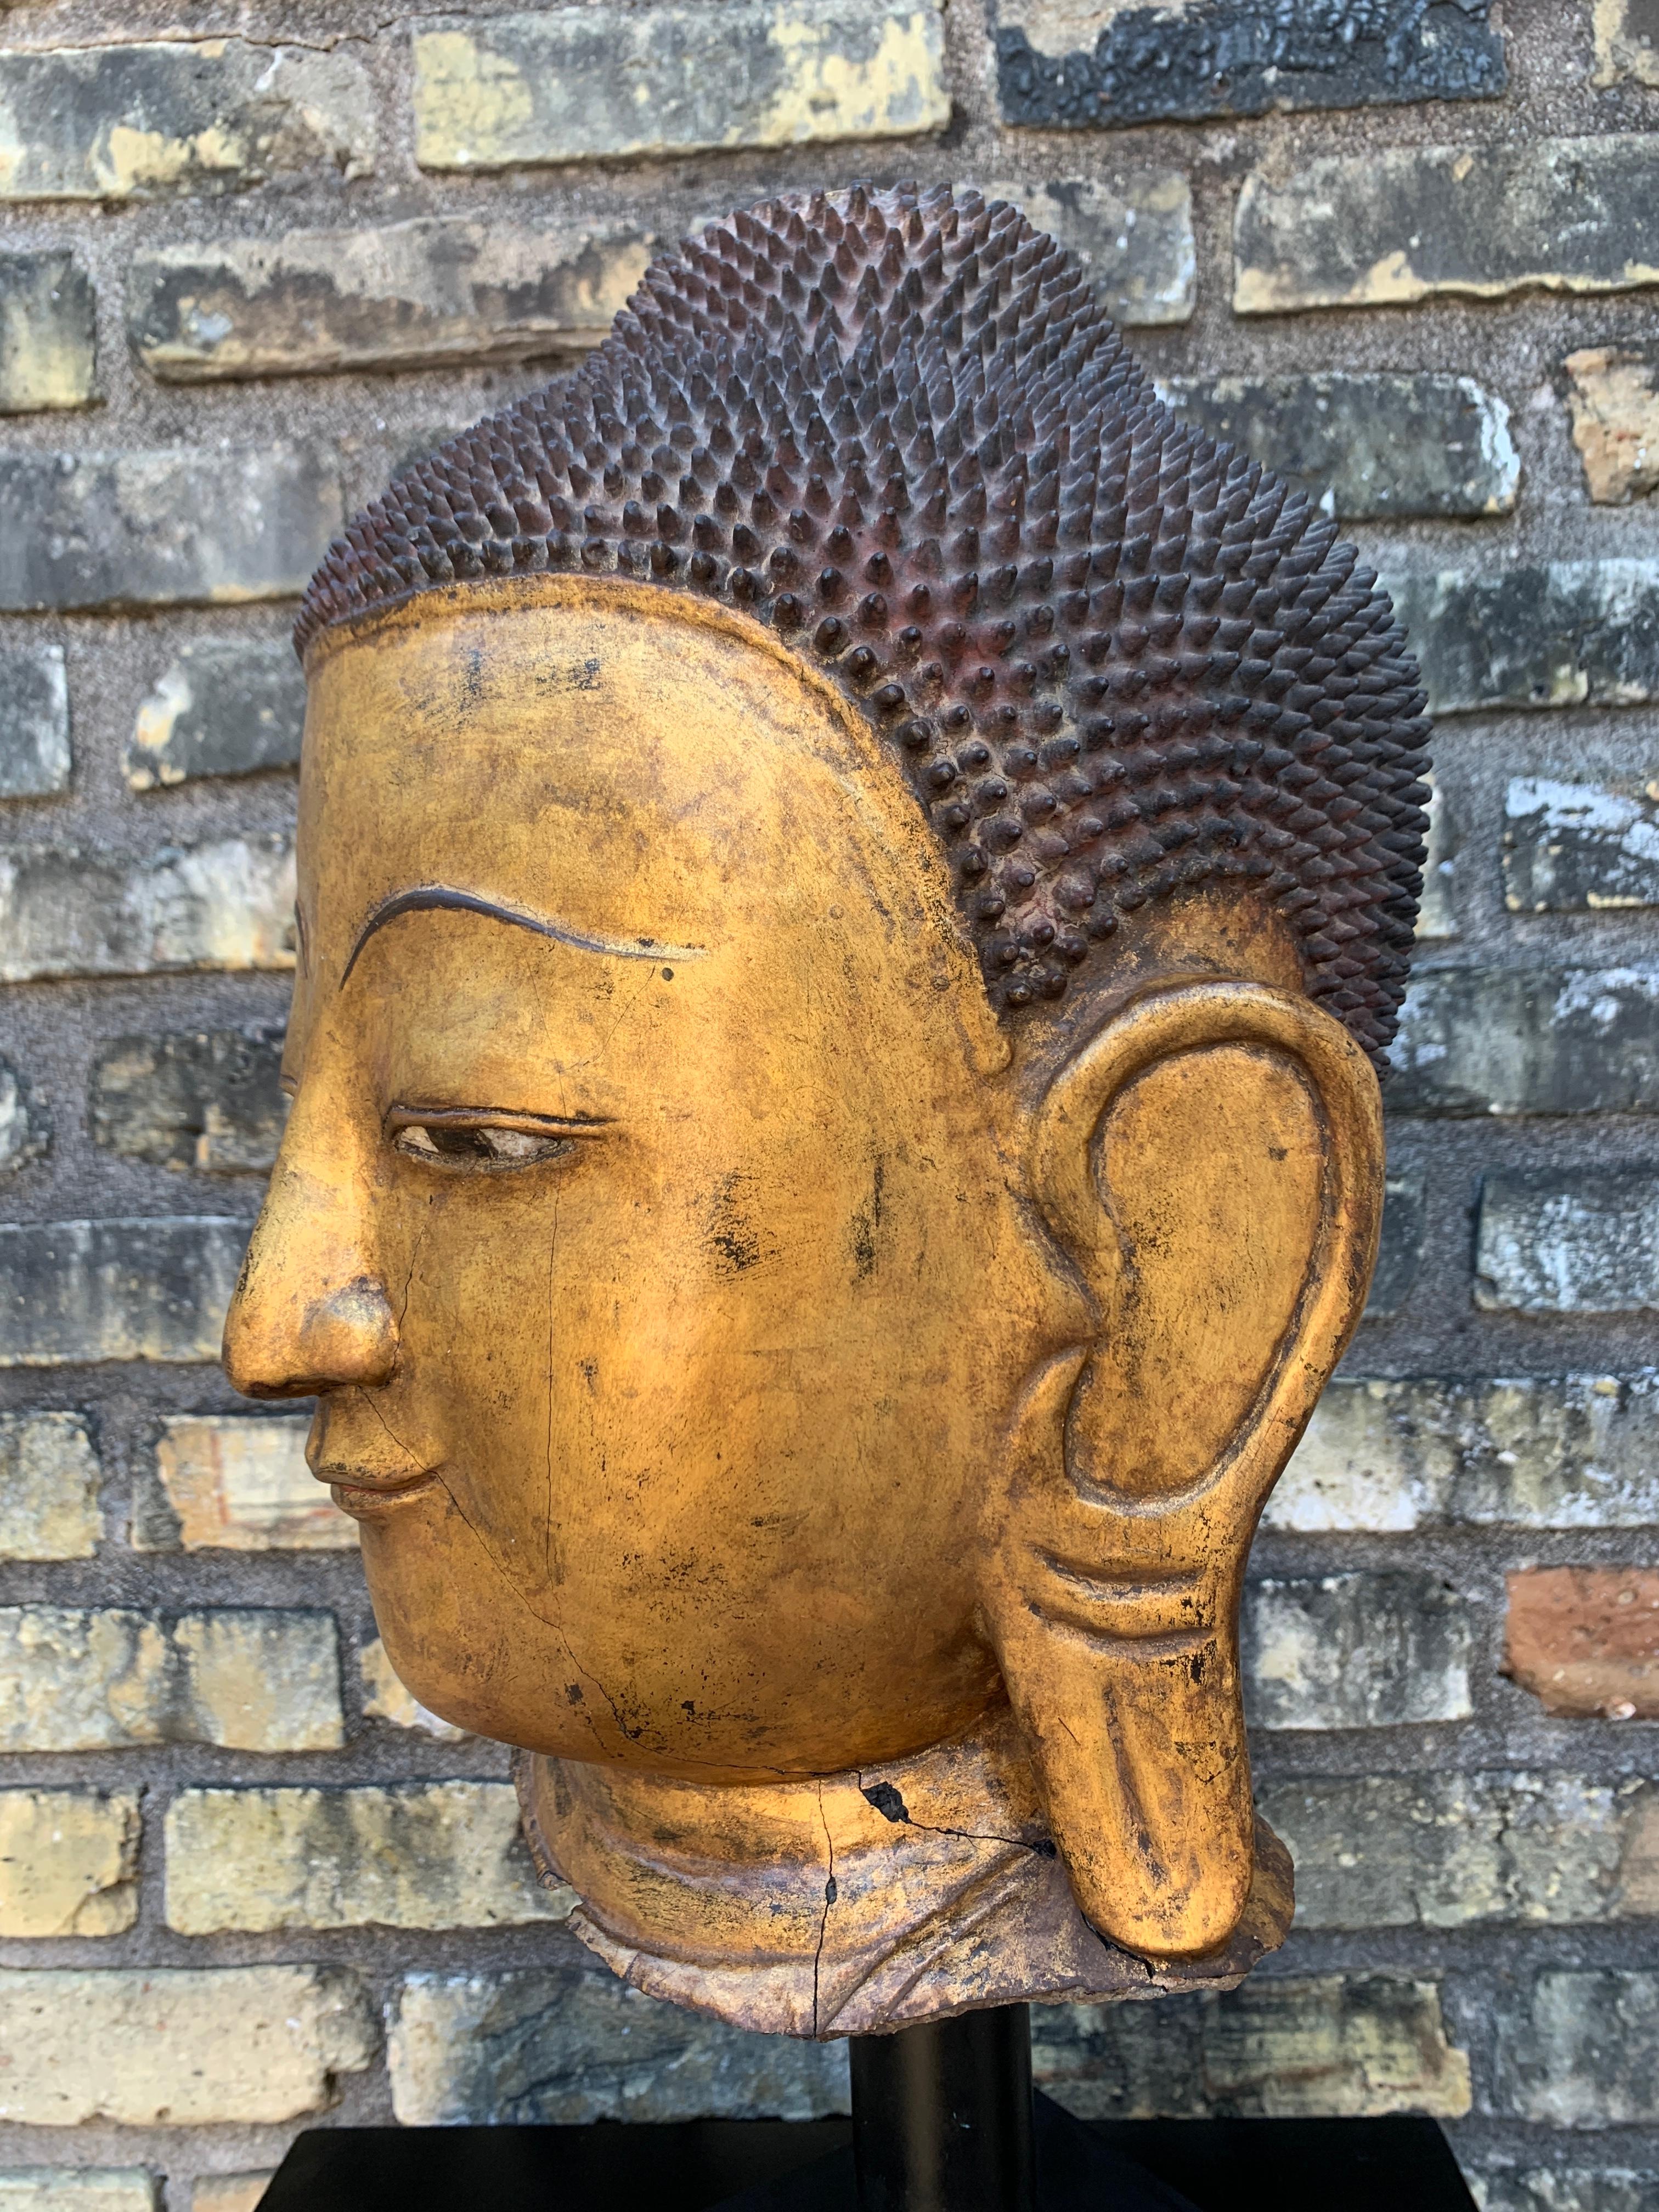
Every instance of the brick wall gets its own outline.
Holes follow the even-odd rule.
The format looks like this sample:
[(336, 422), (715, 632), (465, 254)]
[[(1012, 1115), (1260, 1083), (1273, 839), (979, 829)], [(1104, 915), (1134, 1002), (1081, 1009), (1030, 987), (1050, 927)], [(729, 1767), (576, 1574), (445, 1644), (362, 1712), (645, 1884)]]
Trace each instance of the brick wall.
[(1399, 592), (1439, 715), (1436, 848), (1421, 954), (1393, 1082), (1389, 1234), (1370, 1315), (1259, 1540), (1246, 1623), (1262, 1803), (1298, 1859), (1297, 1932), (1236, 1998), (1042, 2017), (1042, 2077), (1079, 2112), (1438, 2112), (1492, 2212), (1633, 2212), (1659, 2192), (1659, 22), (1651, 0), (1188, 0), (1156, 14), (1132, 0), (693, 0), (446, 16), (270, 0), (0, 7), (0, 2207), (235, 2212), (304, 2124), (821, 2112), (844, 2102), (843, 2053), (739, 2037), (623, 1991), (570, 1938), (518, 1844), (503, 1754), (421, 1714), (384, 1667), (349, 1536), (302, 1471), (302, 1422), (240, 1408), (212, 1364), (223, 1303), (276, 1136), (300, 684), (284, 641), (294, 597), (331, 530), (400, 460), (539, 380), (601, 331), (657, 240), (782, 185), (908, 174), (1001, 185), (1077, 248), (1178, 403), (1322, 489)]

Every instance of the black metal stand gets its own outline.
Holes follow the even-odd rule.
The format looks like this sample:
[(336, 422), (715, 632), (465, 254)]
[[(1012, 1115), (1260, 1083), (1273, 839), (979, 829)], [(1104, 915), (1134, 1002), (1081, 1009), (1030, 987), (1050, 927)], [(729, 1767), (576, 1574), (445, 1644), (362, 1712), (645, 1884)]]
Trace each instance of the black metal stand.
[(1029, 2007), (1019, 2005), (993, 2008), (882, 2035), (854, 2037), (849, 2043), (854, 2142), (860, 2212), (1036, 2212), (1036, 2181)]

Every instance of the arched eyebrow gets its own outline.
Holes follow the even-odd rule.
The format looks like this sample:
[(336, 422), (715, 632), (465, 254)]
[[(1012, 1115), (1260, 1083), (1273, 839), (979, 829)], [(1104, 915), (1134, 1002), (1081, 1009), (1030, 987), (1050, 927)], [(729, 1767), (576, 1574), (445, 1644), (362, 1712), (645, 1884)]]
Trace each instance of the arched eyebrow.
[(472, 892), (444, 885), (415, 886), (391, 895), (372, 911), (360, 930), (339, 979), (343, 988), (366, 945), (378, 931), (404, 915), (432, 910), (464, 911), (521, 929), (573, 950), (635, 961), (688, 960), (706, 957), (706, 948), (668, 945), (649, 939), (617, 940), (578, 932), (547, 917), (494, 902)]

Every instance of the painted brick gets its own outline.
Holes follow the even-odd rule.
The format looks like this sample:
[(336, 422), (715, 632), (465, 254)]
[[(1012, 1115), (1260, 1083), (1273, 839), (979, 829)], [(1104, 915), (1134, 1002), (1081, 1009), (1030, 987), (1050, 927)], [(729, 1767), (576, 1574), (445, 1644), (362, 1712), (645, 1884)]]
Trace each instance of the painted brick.
[(408, 1975), (398, 1993), (388, 2034), (387, 2054), (394, 2112), (401, 2124), (583, 2123), (600, 2119), (661, 2121), (704, 2116), (813, 2118), (848, 2110), (846, 2045), (757, 2034), (648, 1997), (609, 1974), (602, 1975), (573, 1961), (566, 1970)]
[(326, 1613), (278, 1608), (228, 1608), (166, 1616), (130, 1609), (13, 1606), (0, 1610), (0, 1751), (70, 1752), (189, 1741), (267, 1753), (334, 1749), (343, 1741), (335, 1624)]
[(1534, 1313), (1610, 1313), (1659, 1310), (1659, 1173), (1633, 1166), (1617, 1172), (1583, 1170), (1487, 1176), (1482, 1184), (1476, 1235), (1474, 1302), (1483, 1310)]
[(102, 1533), (99, 1499), (101, 1470), (82, 1418), (68, 1411), (0, 1413), (0, 1558), (14, 1559), (64, 1559), (92, 1557)]
[(4, 1057), (0, 1055), (0, 1174), (15, 1170), (46, 1156), (50, 1149), (52, 1133), (52, 1118), (44, 1100)]
[(379, 229), (309, 233), (170, 247), (137, 259), (128, 283), (128, 334), (135, 353), (155, 376), (171, 383), (361, 369), (405, 368), (585, 351), (602, 339), (649, 261), (649, 242), (637, 232), (508, 228), (456, 218), (423, 218)]
[[(1291, 9), (1270, 0), (1115, 1), (1079, 9), (1075, 0), (989, 0), (1000, 113), (1006, 123), (1041, 127), (1111, 127), (1160, 120), (1258, 115), (1275, 110), (1342, 108), (1418, 100), (1496, 98), (1507, 84), (1504, 40), (1490, 21), (1492, 0), (1458, 0), (1430, 14), (1413, 0), (1380, 0), (1359, 9), (1350, 0), (1300, 0)], [(1097, 27), (1092, 47), (1082, 36)]]
[(1626, 788), (1531, 777), (1512, 779), (1507, 787), (1503, 860), (1505, 905), (1511, 913), (1581, 912), (1659, 906), (1659, 783)]
[(1504, 1671), (1552, 1713), (1620, 1719), (1659, 1717), (1659, 1567), (1533, 1567), (1509, 1574)]
[(143, 2168), (72, 2167), (28, 2167), (0, 2169), (0, 2212), (155, 2212), (159, 2202), (156, 2179)]
[(1468, 2178), (1482, 2212), (1650, 2212), (1659, 2198), (1659, 2169), (1640, 2170), (1625, 2166), (1571, 2166), (1469, 2174)]
[(1489, 145), (1370, 149), (1363, 154), (1323, 156), (1281, 179), (1260, 170), (1246, 179), (1236, 210), (1234, 308), (1242, 314), (1408, 302), (1449, 293), (1497, 298), (1531, 287), (1588, 295), (1659, 283), (1659, 236), (1654, 227), (1654, 141), (1636, 133), (1572, 138), (1522, 137)]
[(95, 353), (95, 295), (91, 278), (71, 250), (0, 254), (0, 415), (83, 407), (96, 398)]
[(1465, 1601), (1432, 1574), (1403, 1571), (1257, 1581), (1246, 1586), (1241, 1627), (1248, 1709), (1252, 1724), (1271, 1729), (1323, 1730), (1462, 1720), (1470, 1716), (1470, 1621)]
[(268, 1171), (274, 1162), (286, 1119), (287, 1102), (278, 1085), (283, 1034), (279, 1026), (120, 1037), (106, 1048), (94, 1063), (88, 1088), (88, 1124), (95, 1144), (124, 1158), (198, 1172)]
[(0, 200), (121, 201), (233, 193), (286, 174), (367, 174), (374, 164), (373, 107), (367, 74), (351, 54), (217, 38), (0, 52)]
[(1172, 404), (1214, 438), (1236, 444), (1308, 491), (1325, 512), (1349, 520), (1487, 515), (1511, 511), (1521, 472), (1505, 403), (1467, 376), (1338, 373), (1260, 379), (1224, 378), (1203, 383), (1179, 380), (1163, 388)]
[(1363, 1929), (1400, 1926), (1453, 1928), (1488, 1922), (1563, 1925), (1601, 1923), (1650, 1909), (1644, 1887), (1626, 1894), (1622, 1870), (1659, 1813), (1659, 1789), (1640, 1782), (1592, 1783), (1571, 1774), (1478, 1773), (1466, 1776), (1413, 1775), (1349, 1776), (1278, 1781), (1257, 1790), (1258, 1809), (1291, 1850), (1296, 1864), (1297, 1926), (1310, 1929)]
[(1402, 1533), (1443, 1522), (1546, 1528), (1659, 1526), (1659, 1369), (1627, 1375), (1574, 1375), (1486, 1380), (1432, 1376), (1364, 1380), (1340, 1375), (1328, 1387), (1303, 1439), (1268, 1501), (1263, 1525), (1288, 1531)]
[(1419, 944), (1449, 941), (1461, 935), (1456, 910), (1457, 858), (1461, 842), (1456, 820), (1437, 780), (1431, 774), (1425, 778), (1431, 792), (1425, 808), (1429, 819), (1415, 939)]
[(216, 1360), (225, 1316), (252, 1224), (248, 1219), (210, 1217), (169, 1217), (0, 1225), (0, 1368), (141, 1359), (172, 1363)]
[(1659, 18), (1656, 18), (1653, 0), (1592, 0), (1595, 59), (1591, 83), (1601, 89), (1622, 82), (1650, 87), (1659, 86)]
[(0, 612), (24, 612), (144, 605), (234, 604), (291, 596), (301, 591), (343, 519), (334, 461), (319, 452), (278, 445), (267, 449), (218, 448), (205, 441), (178, 449), (76, 454), (16, 450), (0, 455)]
[(1059, 2006), (1033, 2008), (1033, 2070), (1039, 2087), (1081, 2118), (1355, 2116), (1413, 2111), (1456, 2118), (1470, 2109), (1468, 2057), (1448, 2041), (1436, 1984), (1398, 1974), (1364, 1973), (1293, 1978), (1258, 1977), (1223, 1996), (1164, 1998), (1153, 2005)]
[(126, 780), (134, 791), (146, 791), (204, 776), (236, 776), (298, 766), (305, 706), (304, 680), (289, 641), (225, 639), (186, 645), (181, 648), (139, 708), (125, 762)]
[(1525, 2119), (1571, 2127), (1592, 2127), (1653, 2122), (1659, 2113), (1659, 1972), (1551, 1968), (1498, 1984), (1494, 2087), (1496, 2108)]
[(312, 1476), (304, 1456), (309, 1416), (173, 1416), (165, 1419), (155, 1452), (156, 1474), (167, 1510), (134, 1529), (135, 1547), (148, 1550), (349, 1550), (357, 1548), (357, 1525), (334, 1505), (328, 1490)]
[(0, 649), (0, 800), (52, 795), (69, 788), (71, 768), (69, 702), (64, 650), (58, 646), (38, 646)]
[(1659, 1111), (1659, 969), (1559, 969), (1530, 968), (1441, 969), (1418, 975), (1408, 987), (1390, 1060), (1388, 1104), (1393, 1113), (1468, 1116)]
[(400, 1729), (419, 1730), (441, 1741), (456, 1742), (468, 1741), (468, 1732), (457, 1728), (418, 1703), (394, 1672), (381, 1640), (377, 1637), (363, 1647), (357, 1656), (363, 1695), (362, 1712), (367, 1719), (379, 1719)]
[(1114, 177), (1042, 182), (994, 180), (981, 187), (988, 199), (1004, 198), (1019, 207), (1033, 224), (1079, 257), (1112, 317), (1121, 327), (1146, 327), (1187, 323), (1192, 318), (1195, 295), (1196, 258), (1190, 185), (1183, 172), (1173, 169)]
[(727, 0), (718, 10), (662, 4), (640, 15), (570, 6), (487, 18), (427, 18), (412, 34), (417, 162), (427, 170), (479, 169), (902, 136), (944, 129), (951, 113), (942, 72), (942, 24), (938, 0)]
[(274, 2169), (228, 2174), (202, 2176), (196, 2180), (191, 2200), (191, 2212), (258, 2212), (259, 2204), (274, 2175)]
[(1431, 713), (1438, 716), (1497, 708), (1637, 704), (1659, 696), (1659, 561), (1619, 559), (1553, 562), (1535, 568), (1493, 563), (1481, 569), (1390, 574), (1383, 579), (1421, 666)]
[(380, 1787), (191, 1790), (173, 1798), (166, 1821), (167, 1923), (185, 1936), (379, 1925), (426, 1929), (489, 1927), (565, 1918), (575, 1898), (568, 1887), (539, 1886), (521, 1833), (516, 1790), (510, 1783), (457, 1780)]
[(1581, 458), (1589, 495), (1595, 503), (1626, 504), (1651, 492), (1659, 483), (1659, 389), (1656, 389), (1659, 349), (1601, 348), (1578, 350), (1565, 361), (1573, 442)]
[(1420, 1173), (1387, 1176), (1378, 1256), (1364, 1311), (1367, 1318), (1388, 1318), (1400, 1312), (1407, 1303), (1419, 1268), (1425, 1226), (1424, 1182)]
[(0, 1937), (25, 1938), (112, 1936), (131, 1929), (137, 1917), (137, 1879), (141, 1816), (137, 1797), (79, 1790), (0, 1790)]
[(31, 2124), (76, 2125), (97, 2118), (132, 2125), (192, 2126), (231, 2122), (274, 2124), (320, 2110), (333, 2100), (335, 2076), (369, 2064), (378, 2040), (366, 1996), (356, 1976), (342, 1970), (307, 1966), (262, 1966), (220, 1969), (0, 1970), (0, 2118)]
[(142, 858), (40, 846), (0, 854), (0, 981), (21, 981), (74, 975), (134, 975), (189, 970), (285, 969), (293, 967), (294, 860), (289, 839), (270, 834), (167, 848)]

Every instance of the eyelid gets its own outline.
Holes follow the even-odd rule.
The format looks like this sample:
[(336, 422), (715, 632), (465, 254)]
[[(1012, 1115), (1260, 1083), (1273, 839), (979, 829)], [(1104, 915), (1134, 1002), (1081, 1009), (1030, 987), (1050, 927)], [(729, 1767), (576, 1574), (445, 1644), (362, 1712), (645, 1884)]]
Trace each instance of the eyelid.
[(298, 1095), (299, 1079), (284, 1070), (278, 1073), (278, 1087), (283, 1096), (292, 1102)]
[(388, 1108), (384, 1121), (388, 1133), (411, 1127), (515, 1129), (534, 1135), (595, 1138), (604, 1135), (613, 1124), (601, 1117), (550, 1115), (494, 1107), (428, 1109), (398, 1102)]

